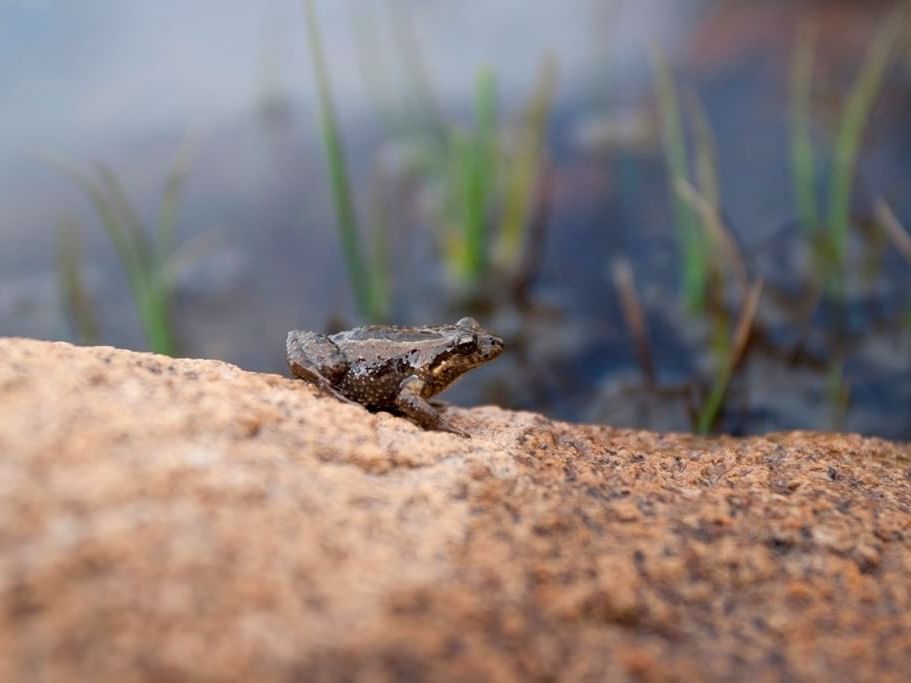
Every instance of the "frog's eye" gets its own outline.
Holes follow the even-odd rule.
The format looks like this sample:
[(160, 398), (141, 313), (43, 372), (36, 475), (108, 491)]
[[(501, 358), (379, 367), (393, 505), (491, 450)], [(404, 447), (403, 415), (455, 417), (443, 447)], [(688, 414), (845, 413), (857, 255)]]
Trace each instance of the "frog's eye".
[(480, 329), (480, 325), (474, 318), (470, 317), (462, 317), (456, 324), (457, 327), (470, 330), (476, 331)]
[(460, 352), (465, 353), (474, 352), (477, 348), (477, 339), (476, 335), (471, 334), (467, 334), (459, 337), (456, 342), (456, 347)]

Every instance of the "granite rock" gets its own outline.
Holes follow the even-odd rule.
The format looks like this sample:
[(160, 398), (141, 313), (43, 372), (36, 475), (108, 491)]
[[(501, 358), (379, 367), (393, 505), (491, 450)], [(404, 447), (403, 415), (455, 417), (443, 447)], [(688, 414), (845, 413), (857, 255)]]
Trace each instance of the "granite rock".
[(404, 419), (340, 403), (297, 380), (249, 372), (218, 361), (177, 359), (104, 347), (87, 348), (21, 339), (0, 342), (0, 681), (149, 680), (411, 681), (905, 680), (911, 665), (911, 446), (847, 435), (792, 433), (745, 439), (707, 438), (554, 422), (541, 416), (492, 408), (450, 409), (449, 418), (474, 438), (422, 431)]

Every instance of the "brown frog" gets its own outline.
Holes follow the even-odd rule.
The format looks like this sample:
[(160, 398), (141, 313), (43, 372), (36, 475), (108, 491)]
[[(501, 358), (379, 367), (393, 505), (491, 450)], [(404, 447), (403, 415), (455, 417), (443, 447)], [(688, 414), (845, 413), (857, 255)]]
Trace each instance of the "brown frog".
[(451, 325), (424, 327), (402, 327), (383, 325), (368, 325), (330, 335), (294, 330), (288, 333), (286, 345), (288, 363), (294, 376), (317, 385), (345, 402), (357, 402), (371, 410), (387, 410), (404, 415), (423, 428), (469, 435), (444, 420), (437, 404), (427, 400), (445, 389), (466, 372), (497, 357), (503, 350), (503, 340), (485, 331), (474, 319), (466, 317)]

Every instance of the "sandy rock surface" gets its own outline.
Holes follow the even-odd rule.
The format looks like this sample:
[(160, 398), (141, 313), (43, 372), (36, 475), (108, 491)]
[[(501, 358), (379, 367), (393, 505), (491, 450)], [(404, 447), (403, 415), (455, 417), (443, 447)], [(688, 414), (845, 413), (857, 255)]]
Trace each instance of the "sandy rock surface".
[(552, 422), (538, 415), (487, 408), (451, 411), (451, 419), (475, 438), (424, 432), (402, 419), (341, 404), (296, 380), (244, 371), (224, 363), (27, 340), (0, 339), (0, 681), (150, 680), (345, 681), (905, 680), (911, 668), (911, 446), (849, 436), (801, 433), (748, 439), (706, 439)]

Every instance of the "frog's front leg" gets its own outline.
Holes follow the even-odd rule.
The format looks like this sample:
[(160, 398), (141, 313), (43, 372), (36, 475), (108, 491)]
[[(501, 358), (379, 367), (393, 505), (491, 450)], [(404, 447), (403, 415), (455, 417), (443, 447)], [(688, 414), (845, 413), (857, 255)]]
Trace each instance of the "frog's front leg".
[(421, 394), (426, 385), (420, 378), (412, 376), (405, 379), (399, 387), (399, 392), (395, 400), (396, 407), (403, 413), (426, 429), (450, 432), (465, 437), (470, 438), (469, 434), (453, 426), (443, 419), (439, 411)]
[(324, 335), (306, 331), (293, 330), (288, 333), (286, 344), (286, 351), (289, 367), (293, 375), (315, 385), (324, 391), (347, 403), (356, 404), (338, 391), (335, 387), (348, 370), (348, 361), (331, 339)]

